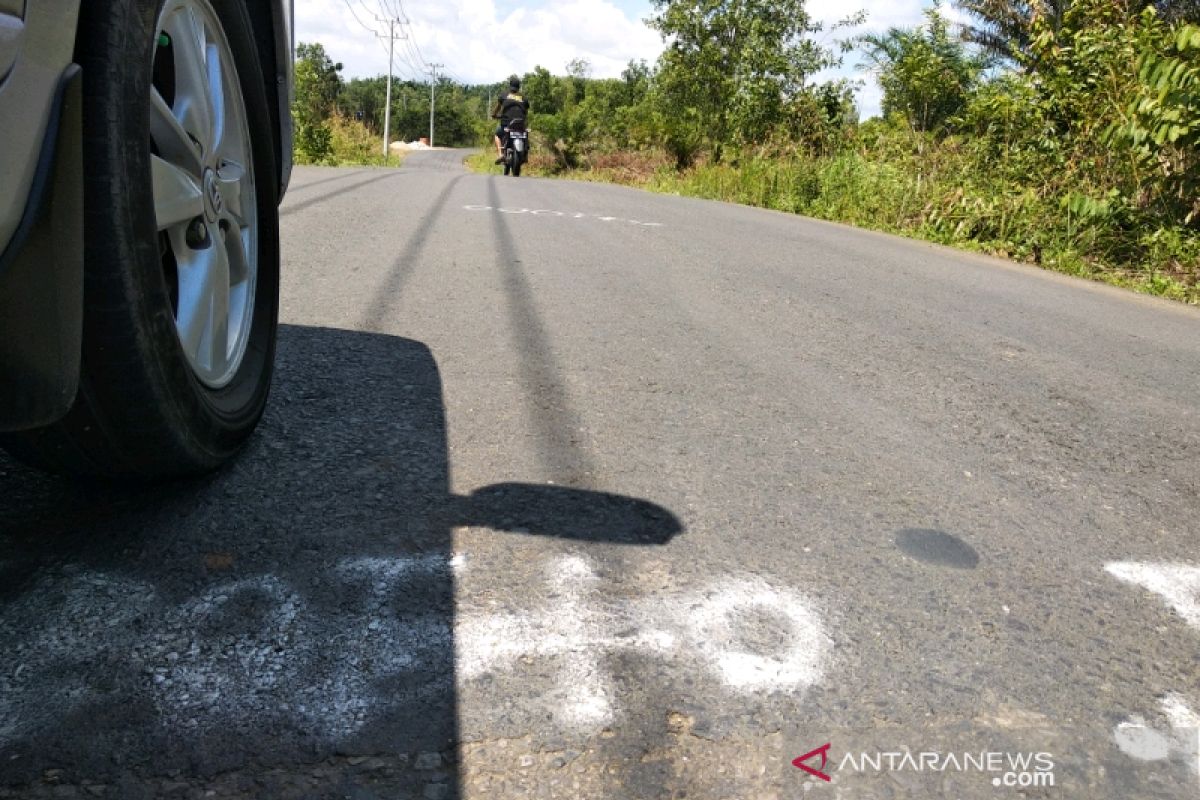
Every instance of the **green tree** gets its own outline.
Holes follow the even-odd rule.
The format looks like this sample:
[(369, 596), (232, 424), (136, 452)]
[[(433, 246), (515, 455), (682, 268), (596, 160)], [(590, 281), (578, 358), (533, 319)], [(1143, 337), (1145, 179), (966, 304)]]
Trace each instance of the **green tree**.
[(1163, 31), (1167, 40), (1162, 48), (1144, 48), (1137, 62), (1137, 85), (1123, 122), (1116, 124), (1110, 132), (1110, 140), (1130, 147), (1142, 166), (1153, 174), (1163, 190), (1163, 199), (1174, 207), (1174, 216), (1195, 227), (1200, 227), (1200, 25), (1183, 25), (1174, 30)]
[(653, 75), (652, 70), (645, 60), (635, 61), (631, 60), (621, 74), (625, 89), (624, 94), (624, 104), (631, 107), (642, 101), (648, 93)]
[(778, 122), (786, 99), (801, 90), (808, 76), (833, 63), (832, 54), (809, 37), (821, 27), (810, 20), (803, 0), (652, 0), (656, 15), (648, 21), (662, 36), (667, 46), (659, 61), (655, 88), (666, 127), (666, 143), (681, 167), (690, 162), (703, 142), (711, 148), (715, 162), (720, 160), (724, 146), (761, 141)]
[[(339, 95), (337, 104), (341, 113), (362, 123), (376, 133), (382, 133), (386, 100), (386, 77), (380, 76), (372, 78), (355, 78), (346, 83)], [(393, 97), (393, 109), (400, 105), (396, 101), (399, 97)], [(393, 86), (394, 92), (398, 95), (400, 87), (398, 84)]]
[(336, 101), (342, 87), (340, 72), (342, 64), (332, 62), (321, 43), (301, 43), (296, 46), (295, 79), (295, 98), (292, 108), (296, 131), (296, 147), (302, 160), (319, 162), (328, 158), (332, 151), (332, 133), (327, 121), (334, 110)]
[(568, 62), (566, 66), (568, 90), (569, 94), (569, 102), (578, 103), (582, 101), (587, 91), (587, 87), (591, 74), (592, 68), (590, 62), (583, 58), (574, 58)]
[[(965, 40), (978, 45), (990, 54), (1002, 60), (1020, 63), (1029, 68), (1036, 68), (1033, 44), (1034, 26), (1038, 25), (1057, 34), (1062, 30), (1065, 18), (1076, 0), (954, 0), (954, 6), (974, 17), (975, 23), (962, 26), (962, 35)], [(1200, 23), (1200, 0), (1140, 0), (1133, 3), (1115, 3), (1138, 11), (1152, 7), (1166, 21)]]
[(331, 61), (322, 44), (299, 42), (296, 47), (296, 64), (297, 70), (303, 69), (303, 80), (298, 74), (296, 82), (296, 103), (312, 118), (325, 119), (332, 113), (343, 85), (340, 73), (343, 68), (342, 63)]
[(798, 146), (811, 155), (830, 155), (845, 147), (858, 123), (858, 115), (853, 96), (858, 84), (842, 79), (811, 86), (791, 99), (785, 108), (785, 123), (786, 141), (789, 149)]
[[(539, 65), (531, 73), (526, 73), (522, 79), (522, 94), (530, 103), (532, 111), (539, 114), (554, 114), (561, 110), (562, 103), (555, 90), (555, 79), (547, 69)], [(506, 85), (501, 91), (507, 91)]]
[(1033, 21), (1039, 18), (1054, 31), (1059, 29), (1072, 0), (954, 0), (955, 6), (971, 15), (976, 23), (964, 25), (961, 32), (965, 41), (978, 45), (990, 54), (1003, 60), (1028, 63), (1030, 59)]
[(860, 39), (869, 66), (875, 70), (884, 95), (882, 109), (885, 115), (901, 114), (915, 131), (932, 131), (941, 129), (963, 109), (984, 68), (983, 60), (969, 53), (963, 43), (950, 35), (949, 25), (936, 6), (926, 11), (926, 25), (913, 29), (892, 28), (882, 35), (865, 35)]

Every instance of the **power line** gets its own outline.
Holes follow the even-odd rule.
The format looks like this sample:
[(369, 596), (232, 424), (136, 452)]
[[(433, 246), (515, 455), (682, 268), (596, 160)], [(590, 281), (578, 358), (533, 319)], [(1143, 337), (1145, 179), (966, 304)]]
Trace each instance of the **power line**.
[[(375, 35), (389, 55), (389, 79), (396, 66), (393, 42), (401, 39), (404, 43), (399, 54), (402, 61), (411, 71), (404, 75), (407, 80), (416, 81), (421, 73), (431, 72), (431, 80), (436, 80), (436, 70), (431, 70), (432, 65), (426, 60), (417, 43), (413, 23), (407, 15), (403, 0), (376, 0), (377, 5), (383, 16), (374, 15), (379, 23), (385, 23), (389, 25), (390, 37), (363, 22), (350, 0), (343, 0), (355, 21), (365, 30)], [(464, 81), (452, 72), (443, 71), (442, 76), (457, 84), (465, 85)], [(395, 25), (400, 25), (402, 31), (407, 27), (407, 33), (396, 34)], [(365, 12), (369, 13), (364, 0), (359, 0)], [(389, 39), (389, 45), (384, 47), (382, 39)], [(441, 69), (445, 65), (439, 64), (436, 69)]]
[[(421, 52), (418, 44), (414, 36), (413, 43), (413, 48), (415, 49), (417, 56), (422, 63), (428, 63)], [(411, 30), (411, 24), (410, 27)]]
[(397, 59), (395, 67), (397, 74), (407, 82), (419, 82), (416, 72), (413, 71), (412, 66)]
[[(396, 61), (394, 68), (396, 72), (400, 73), (407, 81), (415, 80), (413, 69), (411, 64), (407, 64), (408, 70), (401, 69), (405, 66), (406, 62)], [(383, 43), (386, 36), (379, 34), (376, 38), (384, 53), (388, 53), (389, 47)], [(402, 58), (405, 56), (403, 49), (396, 55)], [(404, 38), (398, 34), (397, 39)], [(420, 69), (415, 71), (419, 73)]]
[[(412, 38), (412, 45), (416, 52), (416, 55), (419, 61), (424, 64), (428, 63), (421, 52), (417, 43), (416, 44), (415, 34)], [(401, 15), (408, 23), (410, 28), (410, 32), (412, 32), (412, 24), (408, 17), (404, 4), (404, 0), (396, 0), (401, 10)]]
[(344, 3), (357, 23), (365, 29), (375, 35), (379, 35), (377, 31), (369, 26), (362, 22), (358, 15), (355, 11), (349, 0), (343, 0)]
[(384, 19), (391, 19), (397, 16), (387, 4), (385, 0), (376, 0), (376, 5), (379, 12), (377, 16)]
[(410, 41), (411, 43), (411, 34), (409, 38), (405, 40), (405, 52), (402, 54), (405, 60), (416, 73), (420, 73), (426, 71), (426, 66), (420, 59), (414, 60), (415, 56), (412, 52)]

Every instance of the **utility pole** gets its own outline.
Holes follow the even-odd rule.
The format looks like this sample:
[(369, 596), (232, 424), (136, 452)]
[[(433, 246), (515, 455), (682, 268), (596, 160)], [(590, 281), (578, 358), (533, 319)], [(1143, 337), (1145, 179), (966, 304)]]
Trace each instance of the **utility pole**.
[(394, 42), (398, 39), (403, 39), (407, 38), (406, 34), (397, 34), (394, 27), (401, 22), (394, 18), (384, 20), (377, 18), (381, 22), (386, 22), (390, 28), (387, 36), (389, 43), (389, 66), (387, 80), (385, 111), (385, 121), (383, 143), (383, 155), (385, 166), (389, 158), (390, 118), (390, 110), (394, 51)]
[(431, 75), (431, 89), (430, 112), (430, 129), (429, 142), (431, 149), (434, 145), (434, 120), (435, 98), (435, 89), (437, 78), (437, 70), (445, 66), (443, 64), (429, 64), (429, 71)]

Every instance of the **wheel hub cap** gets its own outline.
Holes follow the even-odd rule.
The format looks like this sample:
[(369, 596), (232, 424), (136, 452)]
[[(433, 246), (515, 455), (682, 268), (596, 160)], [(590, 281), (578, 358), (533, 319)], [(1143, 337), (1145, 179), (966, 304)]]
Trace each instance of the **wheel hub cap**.
[(216, 173), (211, 169), (206, 169), (204, 176), (204, 192), (206, 217), (210, 223), (215, 223), (220, 217), (224, 210), (224, 204), (216, 177)]
[(233, 53), (211, 0), (165, 0), (157, 22), (150, 94), (151, 165), (160, 254), (182, 352), (196, 377), (210, 389), (222, 389), (233, 381), (249, 347), (255, 306), (259, 231), (250, 128)]

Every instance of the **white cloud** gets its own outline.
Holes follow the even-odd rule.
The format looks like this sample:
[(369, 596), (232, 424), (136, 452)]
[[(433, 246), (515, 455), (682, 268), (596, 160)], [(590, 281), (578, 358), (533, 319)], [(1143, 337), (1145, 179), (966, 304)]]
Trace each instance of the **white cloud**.
[[(582, 57), (591, 63), (594, 77), (616, 77), (631, 59), (655, 60), (661, 50), (661, 39), (637, 17), (628, 14), (608, 0), (565, 0), (526, 4), (502, 12), (492, 0), (446, 0), (427, 4), (410, 3), (405, 8), (410, 24), (403, 27), (410, 40), (396, 42), (398, 76), (412, 77), (427, 63), (443, 63), (449, 76), (469, 83), (499, 83), (512, 73), (523, 74), (538, 64), (561, 75), (568, 61)], [(321, 41), (333, 60), (343, 62), (345, 78), (386, 74), (388, 59), (384, 40), (379, 40), (354, 18), (352, 10), (365, 25), (381, 31), (386, 27), (376, 19), (391, 0), (298, 0), (296, 12), (297, 41)]]
[[(426, 62), (442, 63), (452, 79), (473, 83), (500, 83), (509, 73), (525, 73), (538, 64), (560, 75), (570, 59), (583, 58), (591, 63), (593, 77), (615, 77), (633, 59), (655, 60), (662, 49), (661, 38), (642, 21), (652, 12), (647, 0), (539, 0), (523, 3), (518, 0), (477, 0), (455, 0), (400, 6), (400, 0), (296, 0), (296, 40), (321, 42), (333, 60), (343, 62), (345, 78), (386, 74), (388, 60), (386, 42), (368, 31), (367, 27), (383, 32), (387, 26), (378, 19), (389, 11), (406, 13), (410, 23), (402, 28), (411, 38), (396, 42), (396, 75), (420, 79)], [(847, 4), (844, 0), (808, 0), (807, 9), (814, 19), (830, 24), (861, 8), (868, 13), (868, 23), (854, 33), (920, 24), (928, 0), (861, 0)], [(865, 83), (858, 100), (864, 117), (878, 113), (881, 96), (873, 77), (858, 69), (859, 55), (850, 53), (843, 68), (830, 74), (855, 78)], [(825, 35), (829, 41), (849, 34), (844, 31)]]

